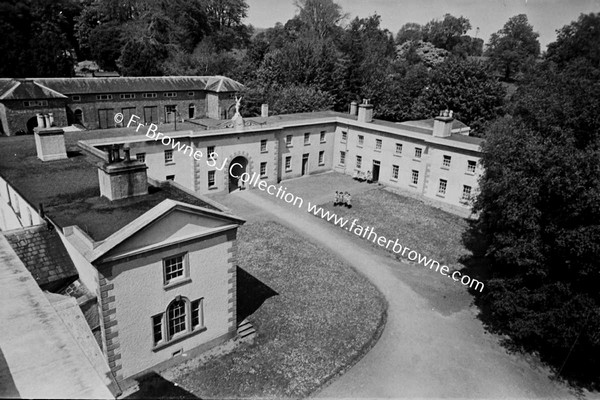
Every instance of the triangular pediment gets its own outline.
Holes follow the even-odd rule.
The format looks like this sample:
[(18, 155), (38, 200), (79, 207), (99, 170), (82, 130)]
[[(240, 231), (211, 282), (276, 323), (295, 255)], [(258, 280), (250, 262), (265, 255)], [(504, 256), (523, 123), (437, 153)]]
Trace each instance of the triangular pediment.
[(95, 260), (108, 260), (131, 256), (137, 254), (192, 240), (197, 240), (213, 234), (235, 228), (244, 222), (236, 217), (213, 211), (183, 204), (169, 201), (145, 214), (110, 237), (96, 249)]

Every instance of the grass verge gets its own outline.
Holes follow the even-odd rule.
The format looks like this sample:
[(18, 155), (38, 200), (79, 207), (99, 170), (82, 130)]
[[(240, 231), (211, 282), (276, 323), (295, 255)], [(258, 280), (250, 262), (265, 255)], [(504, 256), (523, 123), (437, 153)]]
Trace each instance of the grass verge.
[(257, 330), (257, 336), (253, 345), (243, 345), (232, 352), (190, 369), (180, 367), (174, 381), (181, 387), (199, 397), (220, 398), (245, 397), (304, 397), (320, 389), (333, 377), (343, 372), (361, 358), (378, 339), (385, 323), (387, 305), (381, 293), (364, 277), (323, 249), (274, 222), (249, 223), (239, 230), (239, 266), (278, 294), (269, 298), (249, 319)]
[[(341, 206), (333, 206), (332, 202), (321, 205), (321, 207), (349, 220), (348, 227), (353, 219), (358, 219), (356, 223), (364, 227), (372, 227), (377, 234), (393, 240), (397, 239), (401, 245), (417, 251), (423, 255), (434, 259), (443, 264), (460, 269), (459, 262), (460, 258), (469, 253), (462, 243), (461, 237), (467, 226), (467, 221), (457, 216), (427, 205), (421, 201), (389, 192), (383, 189), (375, 189), (353, 196), (351, 209)], [(385, 249), (375, 243), (371, 244), (377, 248)], [(392, 252), (390, 247), (387, 252)]]

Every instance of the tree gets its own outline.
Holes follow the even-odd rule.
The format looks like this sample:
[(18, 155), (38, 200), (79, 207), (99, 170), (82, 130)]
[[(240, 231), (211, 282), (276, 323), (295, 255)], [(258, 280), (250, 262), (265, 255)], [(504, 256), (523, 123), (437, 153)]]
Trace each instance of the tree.
[(423, 26), (417, 23), (410, 22), (403, 25), (398, 32), (396, 36), (396, 44), (401, 45), (406, 42), (417, 42), (423, 40)]
[(340, 22), (348, 16), (342, 12), (341, 6), (332, 0), (295, 0), (295, 4), (298, 9), (298, 20), (305, 24), (309, 32), (314, 32), (321, 40), (331, 35)]
[(3, 56), (3, 60), (0, 70), (1, 76), (24, 77), (51, 76), (69, 76), (73, 75), (74, 53), (76, 46), (73, 35), (73, 19), (81, 10), (78, 2), (71, 0), (60, 0), (54, 1), (46, 0), (30, 1), (9, 0), (0, 3), (0, 31), (4, 39), (0, 42), (0, 50)]
[(600, 283), (600, 269), (597, 262), (600, 252), (600, 131), (600, 71), (594, 67), (584, 54), (559, 69), (553, 62), (540, 63), (526, 76), (513, 97), (512, 117), (499, 120), (488, 129), (482, 161), (485, 171), (480, 182), (480, 191), (474, 209), (480, 215), (474, 229), (484, 247), (483, 251), (492, 267), (485, 293), (478, 298), (486, 322), (491, 330), (510, 336), (510, 344), (517, 348), (537, 352), (565, 377), (600, 388), (600, 297), (597, 288)]
[(589, 61), (593, 67), (600, 68), (600, 13), (581, 14), (579, 19), (564, 27), (557, 31), (557, 40), (548, 46), (546, 58), (557, 63), (562, 66), (578, 58), (583, 58)]
[(455, 46), (460, 43), (462, 36), (466, 34), (467, 31), (471, 29), (471, 25), (468, 19), (464, 17), (455, 17), (450, 14), (445, 14), (443, 20), (432, 20), (423, 27), (422, 40), (426, 42), (431, 42), (435, 47), (444, 49), (450, 52), (453, 52)]
[(455, 116), (474, 130), (474, 135), (481, 135), (483, 126), (503, 114), (504, 99), (506, 92), (500, 83), (490, 75), (489, 70), (484, 66), (478, 63), (456, 58), (450, 58), (431, 70), (428, 83), (414, 103), (412, 109), (412, 119), (429, 118), (438, 115), (440, 110), (449, 109), (454, 111)]
[(509, 80), (515, 73), (520, 71), (526, 63), (539, 56), (540, 52), (540, 45), (538, 39), (539, 34), (533, 31), (533, 27), (528, 22), (526, 14), (520, 14), (510, 18), (501, 30), (491, 35), (486, 53), (490, 58), (491, 65), (498, 70), (503, 72), (505, 80)]

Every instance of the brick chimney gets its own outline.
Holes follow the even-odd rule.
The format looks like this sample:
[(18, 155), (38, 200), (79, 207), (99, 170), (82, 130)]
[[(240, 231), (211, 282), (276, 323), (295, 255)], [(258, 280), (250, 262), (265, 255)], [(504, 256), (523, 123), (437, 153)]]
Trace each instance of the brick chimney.
[(362, 105), (361, 103), (358, 107), (358, 121), (361, 122), (367, 123), (372, 122), (373, 118), (373, 105), (369, 104), (369, 100), (365, 99), (364, 99)]
[(261, 117), (265, 117), (265, 118), (269, 116), (269, 108), (268, 104), (262, 104), (261, 107)]
[(357, 115), (358, 107), (358, 103), (356, 101), (352, 101), (350, 104), (350, 110), (349, 114), (354, 116)]
[(108, 162), (103, 164), (98, 170), (99, 183), (101, 196), (105, 197), (112, 201), (137, 196), (148, 194), (147, 171), (147, 167), (145, 163), (135, 160), (131, 160), (129, 148), (124, 148), (124, 159), (120, 159), (120, 150), (118, 146), (113, 146), (108, 153)]
[(37, 155), (40, 160), (47, 161), (66, 159), (67, 157), (64, 135), (64, 130), (59, 128), (41, 127), (36, 127), (34, 130)]
[(445, 110), (440, 112), (439, 116), (435, 117), (434, 121), (433, 132), (433, 136), (438, 137), (450, 137), (451, 135), (452, 127), (454, 119), (453, 116), (453, 111)]

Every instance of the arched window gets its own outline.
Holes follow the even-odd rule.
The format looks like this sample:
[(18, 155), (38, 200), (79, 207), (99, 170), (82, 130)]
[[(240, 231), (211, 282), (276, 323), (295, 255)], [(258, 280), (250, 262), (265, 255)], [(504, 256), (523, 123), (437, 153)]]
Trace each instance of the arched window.
[(83, 124), (83, 111), (79, 108), (74, 111), (75, 123), (82, 124)]
[(204, 323), (203, 298), (191, 301), (185, 297), (177, 296), (168, 306), (166, 311), (152, 317), (153, 341), (155, 346), (160, 346), (165, 345), (175, 339), (177, 339), (206, 330)]
[(169, 338), (171, 338), (178, 333), (186, 331), (186, 302), (182, 299), (176, 300), (171, 303), (167, 310), (168, 326)]

